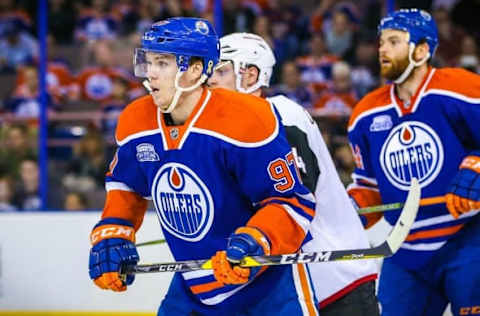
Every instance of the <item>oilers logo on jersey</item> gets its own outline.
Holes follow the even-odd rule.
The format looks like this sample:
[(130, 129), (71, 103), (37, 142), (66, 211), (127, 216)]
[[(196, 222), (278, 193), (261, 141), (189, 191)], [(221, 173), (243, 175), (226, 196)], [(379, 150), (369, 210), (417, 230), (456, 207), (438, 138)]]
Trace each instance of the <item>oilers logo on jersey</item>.
[(399, 189), (407, 191), (412, 177), (416, 177), (419, 181), (421, 187), (424, 187), (431, 183), (437, 176), (443, 164), (444, 153), (442, 144), (439, 137), (432, 128), (421, 122), (413, 121), (404, 122), (395, 127), (390, 133), (382, 147), (380, 155), (381, 166), (390, 183)]
[(158, 170), (152, 185), (152, 197), (161, 223), (164, 228), (173, 235), (183, 240), (193, 242), (201, 240), (209, 230), (212, 224), (214, 215), (214, 206), (211, 194), (204, 182), (189, 168), (183, 164), (175, 163), (167, 163)]

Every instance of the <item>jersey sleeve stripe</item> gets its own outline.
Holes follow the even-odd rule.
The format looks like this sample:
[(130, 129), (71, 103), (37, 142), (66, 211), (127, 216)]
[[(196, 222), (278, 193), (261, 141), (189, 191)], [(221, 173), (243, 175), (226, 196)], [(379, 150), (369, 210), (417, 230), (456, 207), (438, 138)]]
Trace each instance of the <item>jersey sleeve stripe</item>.
[(374, 178), (363, 176), (356, 173), (352, 173), (352, 178), (354, 182), (359, 182), (359, 180), (363, 180), (362, 181), (376, 186), (377, 184), (377, 180)]
[(313, 208), (313, 203), (304, 200), (302, 204), (301, 204), (297, 198), (287, 198), (277, 197), (273, 197), (264, 200), (259, 203), (263, 206), (272, 203), (284, 204), (284, 203), (289, 205), (303, 216), (310, 220), (313, 219), (315, 212)]
[(310, 221), (299, 215), (297, 211), (293, 210), (289, 205), (282, 205), (288, 213), (296, 222), (303, 230), (305, 233), (306, 234), (310, 225)]
[(313, 298), (314, 296), (310, 281), (303, 264), (299, 264), (292, 266), (292, 267), (295, 284), (296, 289), (299, 300), (300, 305), (302, 309), (303, 315), (307, 316), (314, 316), (318, 315)]
[(133, 192), (135, 191), (125, 184), (121, 182), (113, 181), (107, 181), (105, 184), (105, 188), (107, 192), (111, 191), (112, 190), (119, 190), (124, 191)]
[(443, 242), (429, 243), (411, 244), (407, 243), (403, 243), (400, 248), (408, 250), (419, 251), (434, 251), (441, 248), (447, 241), (441, 241)]
[(444, 237), (455, 234), (457, 232), (465, 225), (463, 224), (453, 226), (449, 227), (430, 230), (428, 230), (420, 231), (409, 234), (405, 241), (409, 242), (421, 239), (427, 239), (431, 238)]
[(218, 289), (224, 286), (224, 284), (218, 281), (214, 281), (212, 282), (207, 283), (191, 286), (190, 287), (192, 293), (197, 294), (213, 291), (212, 290)]

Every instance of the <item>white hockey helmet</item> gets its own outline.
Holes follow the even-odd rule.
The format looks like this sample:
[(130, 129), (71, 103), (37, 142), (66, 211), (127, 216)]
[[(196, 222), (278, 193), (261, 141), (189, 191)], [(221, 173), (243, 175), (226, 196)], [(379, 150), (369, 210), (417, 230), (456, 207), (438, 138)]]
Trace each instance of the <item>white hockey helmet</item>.
[[(257, 35), (249, 33), (233, 33), (220, 38), (220, 61), (231, 61), (233, 65), (235, 76), (236, 74), (236, 89), (241, 92), (246, 93), (250, 93), (261, 87), (268, 87), (274, 66), (276, 61), (273, 53), (270, 47), (263, 38)], [(259, 76), (257, 82), (252, 86), (246, 89), (241, 87), (241, 71), (250, 66), (256, 66), (259, 71)], [(223, 65), (221, 62), (217, 67), (219, 68)]]

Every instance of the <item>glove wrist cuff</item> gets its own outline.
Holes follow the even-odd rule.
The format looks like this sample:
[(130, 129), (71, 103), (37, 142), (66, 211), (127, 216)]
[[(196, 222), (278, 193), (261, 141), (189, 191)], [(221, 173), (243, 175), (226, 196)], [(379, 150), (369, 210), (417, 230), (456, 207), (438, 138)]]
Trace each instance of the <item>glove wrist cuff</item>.
[(270, 243), (265, 235), (259, 230), (253, 227), (248, 227), (244, 226), (246, 227), (241, 227), (236, 230), (234, 234), (240, 234), (242, 233), (250, 235), (263, 249), (265, 255), (269, 255), (271, 254), (271, 250)]
[(478, 173), (480, 173), (480, 157), (478, 156), (468, 155), (470, 156), (465, 157), (460, 165), (459, 169), (469, 169), (474, 171)]
[(109, 225), (102, 225), (95, 228), (90, 235), (90, 239), (92, 246), (96, 244), (105, 239), (114, 238), (118, 238), (128, 240), (135, 244), (135, 231), (133, 227), (126, 226), (122, 225), (117, 225), (111, 224)]

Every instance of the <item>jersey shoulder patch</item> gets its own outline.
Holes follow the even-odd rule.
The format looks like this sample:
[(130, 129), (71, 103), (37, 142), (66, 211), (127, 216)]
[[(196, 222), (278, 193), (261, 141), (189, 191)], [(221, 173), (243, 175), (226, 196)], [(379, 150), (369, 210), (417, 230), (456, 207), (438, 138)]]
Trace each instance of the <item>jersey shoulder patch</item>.
[(363, 114), (368, 111), (386, 106), (392, 103), (390, 93), (391, 85), (385, 85), (380, 87), (364, 96), (357, 104), (354, 108), (349, 120), (348, 127), (351, 128), (361, 116)]
[(256, 143), (265, 141), (278, 132), (278, 121), (269, 102), (264, 99), (254, 96), (242, 93), (234, 92), (219, 88), (211, 90), (212, 95), (207, 105), (198, 119), (195, 123), (195, 128), (204, 130), (208, 133), (212, 133), (224, 138), (230, 139), (235, 142), (246, 143)]
[(427, 87), (426, 92), (430, 90), (442, 90), (456, 94), (471, 98), (480, 98), (480, 76), (464, 69), (458, 68), (444, 68), (440, 69), (437, 69)]
[(136, 134), (152, 130), (155, 130), (159, 128), (157, 117), (157, 108), (153, 102), (151, 95), (147, 95), (137, 99), (128, 105), (121, 113), (118, 120), (116, 132), (116, 137), (117, 143), (121, 144), (129, 137)]

